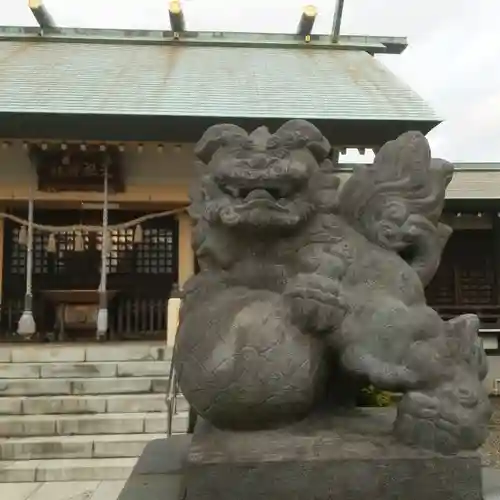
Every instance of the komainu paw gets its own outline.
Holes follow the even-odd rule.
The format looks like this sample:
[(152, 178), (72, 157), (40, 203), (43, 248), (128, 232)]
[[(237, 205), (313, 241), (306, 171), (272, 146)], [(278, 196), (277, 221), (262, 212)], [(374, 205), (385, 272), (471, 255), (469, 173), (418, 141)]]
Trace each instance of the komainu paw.
[(336, 280), (314, 273), (310, 274), (300, 274), (290, 281), (285, 291), (285, 296), (291, 303), (292, 318), (294, 323), (308, 331), (318, 332), (329, 331), (339, 326), (345, 314), (346, 305), (342, 295), (340, 282)]
[(452, 454), (464, 450), (474, 450), (482, 445), (488, 434), (487, 426), (491, 415), (491, 409), (487, 395), (479, 386), (469, 388), (450, 385), (428, 392), (410, 392), (404, 396), (398, 408), (398, 414), (394, 427), (394, 432), (397, 438), (405, 444), (439, 452), (445, 454)]

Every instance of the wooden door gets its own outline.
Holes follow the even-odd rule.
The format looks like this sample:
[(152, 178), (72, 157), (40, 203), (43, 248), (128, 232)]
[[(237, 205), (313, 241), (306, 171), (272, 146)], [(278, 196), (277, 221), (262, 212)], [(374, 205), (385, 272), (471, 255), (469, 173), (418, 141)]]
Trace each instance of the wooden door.
[(435, 277), (426, 290), (429, 303), (436, 306), (443, 305), (479, 306), (496, 304), (497, 300), (494, 258), (494, 247), (493, 232), (488, 229), (483, 230), (462, 230), (454, 232), (443, 253), (441, 264)]

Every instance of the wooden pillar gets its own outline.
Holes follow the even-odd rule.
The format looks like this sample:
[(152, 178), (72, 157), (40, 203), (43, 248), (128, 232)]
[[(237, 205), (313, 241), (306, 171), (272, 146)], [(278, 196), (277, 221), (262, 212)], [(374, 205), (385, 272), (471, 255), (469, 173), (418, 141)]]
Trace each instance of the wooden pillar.
[[(178, 287), (181, 292), (185, 282), (195, 273), (195, 263), (194, 254), (191, 243), (192, 239), (191, 219), (187, 213), (183, 212), (177, 216), (178, 222)], [(173, 293), (168, 301), (167, 308), (167, 347), (173, 347), (175, 343), (175, 338), (177, 331), (178, 322), (181, 300), (178, 293)]]

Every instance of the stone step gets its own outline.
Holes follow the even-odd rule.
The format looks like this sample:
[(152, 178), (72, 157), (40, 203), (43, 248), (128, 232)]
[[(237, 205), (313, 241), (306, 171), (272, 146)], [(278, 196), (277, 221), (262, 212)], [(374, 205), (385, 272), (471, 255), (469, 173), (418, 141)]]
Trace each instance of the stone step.
[(151, 440), (160, 439), (167, 439), (164, 433), (158, 434), (141, 434), (107, 435), (56, 436), (40, 437), (12, 438), (0, 441), (0, 460), (11, 461), (44, 459), (103, 458), (123, 458), (137, 457), (141, 455), (145, 447)]
[(165, 393), (167, 389), (167, 377), (112, 377), (104, 378), (73, 378), (20, 379), (0, 379), (0, 394), (4, 396), (44, 396), (51, 395), (116, 394)]
[[(150, 434), (167, 432), (167, 417), (166, 413), (111, 413), (91, 415), (26, 415), (0, 416), (0, 436), (5, 438), (35, 436), (56, 436), (79, 435), (110, 434), (136, 434), (145, 433)], [(173, 431), (177, 433), (186, 432), (187, 428), (188, 416), (187, 412), (180, 412), (173, 418)]]
[(33, 344), (20, 346), (16, 345), (2, 345), (0, 352), (0, 361), (4, 363), (62, 363), (66, 362), (81, 363), (87, 361), (91, 362), (114, 361), (140, 361), (167, 360), (171, 359), (172, 350), (166, 347), (164, 342), (112, 342), (104, 344)]
[(16, 379), (91, 378), (133, 377), (162, 376), (168, 376), (170, 368), (170, 361), (164, 361), (155, 360), (151, 361), (130, 361), (120, 362), (114, 361), (92, 362), (88, 361), (80, 362), (29, 363), (0, 363), (0, 379)]
[(34, 482), (81, 481), (120, 480), (128, 479), (138, 459), (134, 458), (72, 459), (58, 459), (15, 461), (0, 461), (0, 483), (19, 482), (27, 483)]
[[(21, 415), (74, 414), (121, 413), (166, 412), (166, 399), (165, 392), (160, 393), (137, 394), (98, 395), (40, 396), (27, 397), (23, 396), (0, 397), (0, 415)], [(189, 406), (184, 397), (180, 394), (177, 399), (177, 406), (179, 411), (186, 411)]]

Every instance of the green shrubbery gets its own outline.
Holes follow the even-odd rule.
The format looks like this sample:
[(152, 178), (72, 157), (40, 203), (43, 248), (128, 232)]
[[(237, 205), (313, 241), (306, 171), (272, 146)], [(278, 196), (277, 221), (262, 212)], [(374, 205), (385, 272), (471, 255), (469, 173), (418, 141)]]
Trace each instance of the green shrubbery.
[(397, 400), (397, 395), (393, 393), (387, 391), (383, 391), (376, 388), (372, 385), (370, 385), (360, 390), (357, 403), (359, 407), (387, 407), (393, 405)]

